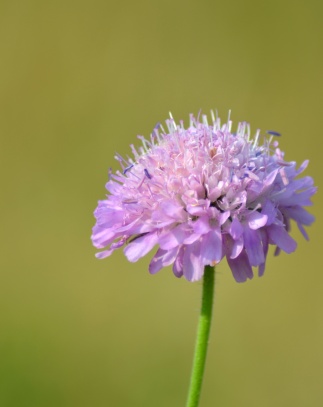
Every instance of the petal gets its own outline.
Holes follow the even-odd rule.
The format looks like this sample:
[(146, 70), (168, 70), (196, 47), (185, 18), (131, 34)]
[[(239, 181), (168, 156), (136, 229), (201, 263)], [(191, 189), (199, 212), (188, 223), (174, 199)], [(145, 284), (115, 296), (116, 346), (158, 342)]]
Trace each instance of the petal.
[(160, 203), (159, 207), (162, 212), (167, 216), (171, 218), (176, 219), (183, 221), (186, 219), (184, 209), (177, 201), (173, 200), (165, 200)]
[(271, 186), (274, 182), (277, 176), (279, 169), (276, 169), (267, 175), (263, 181), (264, 184), (262, 189), (262, 193), (266, 192)]
[(208, 216), (203, 216), (198, 219), (192, 224), (192, 227), (195, 233), (200, 235), (205, 234), (209, 232), (211, 228), (210, 225), (210, 220)]
[(174, 247), (176, 248), (167, 251), (159, 248), (157, 252), (151, 261), (149, 265), (149, 271), (152, 275), (153, 274), (157, 273), (160, 269), (169, 265), (173, 263), (178, 253), (179, 247)]
[(288, 206), (300, 205), (301, 206), (309, 206), (313, 205), (310, 199), (317, 191), (317, 187), (312, 187), (298, 193), (294, 193), (289, 197), (285, 199), (280, 199), (279, 202), (281, 205)]
[(218, 229), (212, 229), (211, 231), (202, 237), (201, 242), (201, 253), (203, 264), (210, 264), (214, 261), (218, 263), (222, 258), (222, 242), (221, 231)]
[(175, 260), (173, 266), (173, 272), (175, 276), (179, 278), (183, 276), (183, 260), (184, 250), (184, 246), (181, 246), (181, 247)]
[(96, 225), (93, 229), (92, 235), (91, 237), (93, 245), (97, 248), (103, 248), (113, 241), (116, 237), (116, 233), (115, 230), (111, 229), (106, 229)]
[(240, 222), (237, 218), (234, 218), (231, 224), (230, 228), (230, 232), (231, 236), (235, 239), (239, 239), (243, 233), (243, 228)]
[[(185, 213), (182, 207), (180, 207), (171, 200), (167, 200), (161, 202), (152, 212), (150, 216), (152, 221), (157, 224), (159, 228), (170, 225), (175, 222), (180, 220), (181, 224), (187, 217), (187, 213), (185, 219)], [(182, 217), (184, 212), (184, 218)]]
[(193, 243), (201, 237), (201, 235), (199, 234), (191, 233), (183, 240), (183, 244), (188, 245)]
[(204, 270), (204, 266), (202, 260), (200, 251), (201, 247), (200, 242), (198, 241), (194, 243), (185, 247), (183, 258), (183, 272), (186, 279), (191, 282), (200, 280), (203, 275)]
[(108, 249), (110, 250), (106, 250), (95, 254), (95, 257), (99, 259), (101, 259), (105, 258), (109, 256), (113, 253), (114, 249)]
[(304, 225), (310, 225), (314, 222), (315, 218), (315, 217), (306, 210), (300, 206), (295, 206), (287, 209), (286, 211), (289, 217), (290, 217), (296, 221), (296, 222), (301, 223)]
[(260, 234), (259, 235), (258, 230), (254, 230), (250, 229), (246, 226), (244, 229), (244, 244), (246, 251), (248, 255), (249, 261), (252, 266), (257, 266), (264, 262), (265, 260)]
[(205, 215), (206, 210), (205, 209), (200, 207), (200, 206), (191, 205), (187, 205), (186, 209), (189, 214), (193, 216), (197, 216), (201, 217), (201, 216)]
[(249, 188), (248, 191), (248, 202), (252, 202), (260, 196), (266, 194), (268, 190), (272, 187), (272, 185), (274, 182), (278, 173), (279, 169), (275, 169), (270, 173), (266, 176), (262, 182), (253, 182)]
[(301, 223), (297, 223), (297, 225), (304, 238), (308, 241), (309, 239), (309, 237), (305, 229)]
[(278, 256), (280, 254), (281, 250), (277, 245), (274, 252), (274, 256)]
[(268, 217), (266, 214), (260, 213), (256, 211), (253, 211), (248, 217), (248, 223), (250, 228), (254, 230), (258, 229), (266, 225), (266, 224)]
[(252, 280), (253, 276), (252, 268), (249, 262), (248, 257), (245, 251), (243, 251), (237, 258), (233, 259), (232, 259), (228, 256), (227, 255), (227, 260), (230, 268), (236, 281), (239, 282), (245, 282), (248, 278)]
[(106, 229), (111, 228), (116, 225), (117, 225), (121, 226), (124, 218), (124, 211), (122, 210), (112, 210), (109, 208), (98, 207), (95, 211), (94, 214), (97, 219), (97, 225), (105, 228)]
[(285, 228), (285, 227), (278, 226), (273, 224), (268, 227), (268, 231), (269, 237), (278, 247), (287, 253), (290, 253), (296, 250), (297, 244), (295, 240), (289, 235)]
[(219, 224), (222, 225), (223, 225), (230, 216), (231, 212), (229, 211), (225, 211), (227, 212), (220, 213), (219, 218)]
[(147, 254), (158, 242), (158, 237), (157, 232), (153, 232), (155, 233), (149, 233), (136, 239), (127, 246), (125, 247), (124, 252), (125, 255), (130, 262), (135, 262), (140, 258)]
[(296, 170), (296, 175), (297, 175), (304, 171), (307, 167), (309, 163), (309, 160), (305, 160), (301, 165), (297, 171)]
[(161, 248), (165, 250), (168, 250), (173, 248), (183, 243), (184, 239), (189, 236), (190, 233), (186, 224), (180, 224), (159, 237), (159, 243)]
[(265, 271), (265, 267), (266, 263), (265, 262), (261, 264), (260, 264), (258, 268), (258, 276), (261, 277), (262, 277)]
[(267, 216), (267, 220), (266, 225), (269, 225), (273, 223), (274, 222), (277, 215), (277, 209), (269, 199), (268, 198), (262, 208), (262, 212), (261, 213)]
[(264, 255), (266, 259), (267, 256), (269, 247), (269, 243), (268, 238), (267, 229), (262, 229), (260, 232), (261, 239), (263, 247)]
[(239, 256), (242, 251), (242, 250), (244, 246), (244, 242), (242, 237), (234, 241), (232, 248), (232, 249), (230, 257), (232, 259), (234, 259)]

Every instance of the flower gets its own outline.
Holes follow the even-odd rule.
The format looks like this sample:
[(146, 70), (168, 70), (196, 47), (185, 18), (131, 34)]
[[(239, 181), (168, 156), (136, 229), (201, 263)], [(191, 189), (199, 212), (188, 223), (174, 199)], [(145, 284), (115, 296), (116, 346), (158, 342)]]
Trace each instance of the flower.
[(96, 223), (93, 229), (92, 240), (95, 247), (107, 249), (95, 255), (99, 258), (107, 257), (116, 249), (124, 246), (124, 252), (129, 262), (135, 262), (158, 245), (158, 250), (150, 262), (149, 271), (153, 274), (166, 266), (172, 265), (175, 276), (184, 276), (189, 281), (198, 281), (203, 275), (205, 266), (218, 264), (225, 256), (236, 281), (242, 282), (253, 277), (252, 267), (258, 267), (258, 275), (263, 276), (269, 245), (276, 245), (275, 255), (282, 250), (287, 253), (294, 252), (298, 243), (289, 235), (291, 219), (295, 221), (304, 237), (308, 239), (304, 226), (310, 225), (315, 218), (302, 207), (311, 205), (310, 198), (316, 191), (311, 177), (296, 178), (309, 165), (307, 160), (297, 169), (295, 162), (287, 162), (274, 137), (281, 134), (270, 130), (263, 138), (263, 144), (259, 144), (260, 130), (251, 140), (249, 123), (240, 122), (236, 133), (231, 132), (232, 123), (229, 116), (227, 123), (222, 126), (219, 118), (215, 118), (212, 111), (212, 125), (208, 124), (207, 118), (204, 114), (201, 121), (191, 114), (189, 127), (185, 129), (182, 120), (178, 126), (171, 115), (167, 121), (168, 133), (158, 123), (148, 140), (139, 135), (143, 145), (137, 150), (131, 145), (134, 158), (123, 158), (119, 155), (115, 156), (123, 169), (114, 174), (110, 171), (106, 187), (109, 192), (105, 200), (100, 201), (95, 211)]

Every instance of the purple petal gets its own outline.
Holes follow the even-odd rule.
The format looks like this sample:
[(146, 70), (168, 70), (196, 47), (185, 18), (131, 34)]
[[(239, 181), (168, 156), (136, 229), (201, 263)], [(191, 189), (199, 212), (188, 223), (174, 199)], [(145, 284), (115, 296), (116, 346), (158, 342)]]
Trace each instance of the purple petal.
[(266, 225), (269, 225), (273, 223), (277, 215), (277, 210), (273, 204), (268, 198), (262, 208), (262, 212), (261, 213), (267, 216), (267, 220)]
[(140, 258), (147, 254), (158, 242), (158, 237), (157, 232), (153, 233), (149, 233), (136, 239), (127, 246), (125, 247), (124, 252), (127, 258), (130, 262), (135, 262)]
[(120, 225), (121, 227), (123, 220), (124, 216), (124, 212), (122, 209), (118, 210), (112, 210), (109, 208), (102, 207), (98, 207), (95, 211), (94, 214), (97, 219), (97, 225), (106, 229), (111, 228), (116, 225)]
[(269, 188), (274, 182), (277, 176), (279, 169), (276, 169), (267, 175), (263, 181), (264, 185), (262, 189), (262, 193), (268, 190)]
[(274, 256), (278, 256), (280, 254), (281, 250), (277, 245), (274, 252)]
[(244, 242), (242, 237), (234, 241), (232, 248), (232, 249), (230, 257), (232, 259), (234, 259), (239, 256), (242, 251), (242, 250), (244, 246)]
[(200, 250), (201, 252), (201, 246), (199, 241), (198, 241), (188, 246), (185, 246), (185, 249), (183, 257), (183, 272), (186, 279), (191, 282), (200, 280), (203, 275), (204, 270), (204, 266), (202, 260)]
[(255, 182), (251, 184), (251, 186), (248, 191), (248, 202), (252, 202), (253, 201), (260, 196), (265, 194), (272, 186), (277, 176), (279, 169), (275, 169), (265, 177), (265, 179), (261, 182)]
[(294, 206), (296, 207), (290, 207), (285, 211), (289, 214), (287, 215), (296, 221), (296, 222), (301, 223), (304, 225), (310, 225), (314, 222), (315, 218), (312, 214), (308, 213), (308, 211), (303, 208), (299, 206)]
[(151, 261), (149, 265), (149, 271), (152, 275), (153, 274), (157, 273), (160, 269), (169, 265), (173, 263), (178, 253), (179, 247), (174, 247), (176, 248), (167, 251), (159, 248), (157, 252)]
[(166, 215), (171, 218), (176, 219), (183, 221), (185, 221), (186, 216), (183, 207), (180, 205), (174, 200), (166, 200), (161, 202), (159, 207), (162, 212)]
[(258, 268), (258, 275), (259, 277), (263, 276), (263, 275), (265, 271), (265, 267), (266, 263), (265, 262), (261, 264), (260, 264)]
[(195, 204), (188, 204), (186, 207), (187, 212), (192, 215), (195, 216), (201, 216), (205, 215), (207, 209), (209, 205), (209, 201), (207, 200), (200, 200)]
[(280, 192), (275, 192), (272, 197), (275, 201), (282, 202), (286, 202), (284, 201), (291, 198), (293, 199), (298, 190), (299, 191), (304, 190), (309, 188), (313, 186), (314, 182), (312, 178), (313, 177), (304, 177), (300, 179), (293, 180), (284, 188), (279, 191)]
[(113, 195), (119, 195), (121, 193), (122, 189), (122, 185), (121, 185), (117, 182), (111, 180), (107, 182), (105, 186), (108, 191)]
[(233, 238), (234, 239), (238, 239), (242, 236), (243, 232), (243, 228), (241, 224), (237, 218), (234, 218), (231, 224), (230, 229), (230, 233)]
[(101, 259), (105, 258), (109, 256), (113, 253), (114, 249), (108, 249), (110, 250), (106, 250), (95, 254), (95, 257), (99, 259)]
[(210, 225), (210, 220), (208, 216), (203, 216), (198, 219), (192, 224), (192, 227), (195, 233), (200, 235), (205, 234), (209, 232), (211, 228)]
[(298, 193), (294, 193), (289, 197), (285, 199), (280, 199), (279, 202), (281, 205), (288, 206), (300, 205), (301, 206), (311, 206), (312, 204), (310, 198), (316, 193), (317, 189), (316, 187), (312, 187)]
[[(118, 232), (123, 232), (131, 230), (132, 233), (134, 226), (138, 225), (137, 224), (140, 220), (140, 218), (135, 218), (133, 221), (117, 229)], [(137, 233), (139, 233), (138, 231)]]
[(110, 229), (104, 229), (99, 226), (95, 225), (93, 229), (93, 232), (91, 237), (93, 244), (96, 248), (103, 248), (113, 241), (116, 237), (116, 234), (114, 230)]
[(259, 234), (258, 230), (254, 230), (250, 229), (246, 226), (244, 229), (244, 244), (246, 251), (248, 255), (249, 261), (252, 266), (257, 266), (264, 262), (265, 260), (260, 234)]
[(180, 224), (164, 234), (159, 237), (159, 243), (161, 248), (165, 250), (169, 250), (183, 243), (184, 239), (188, 237), (190, 233), (189, 234), (188, 226), (185, 224)]
[(309, 237), (305, 229), (302, 224), (298, 222), (297, 225), (304, 238), (308, 241), (309, 239)]
[(192, 233), (188, 234), (188, 238), (187, 236), (183, 241), (183, 244), (186, 245), (192, 244), (193, 243), (201, 237), (201, 235), (199, 234)]
[(222, 225), (223, 225), (230, 216), (231, 212), (229, 211), (228, 211), (221, 213), (219, 216), (219, 224)]
[(264, 254), (265, 258), (267, 257), (269, 246), (268, 236), (267, 233), (267, 229), (262, 229), (260, 232), (261, 239), (263, 247)]
[(290, 253), (296, 250), (297, 244), (295, 240), (290, 236), (284, 227), (278, 226), (273, 224), (268, 227), (268, 231), (269, 237), (273, 242), (275, 244), (281, 249), (287, 253)]
[(214, 261), (218, 263), (222, 257), (222, 242), (221, 231), (218, 229), (212, 229), (211, 231), (202, 237), (201, 242), (201, 255), (203, 264), (210, 264)]
[(184, 250), (184, 246), (182, 246), (179, 250), (179, 252), (174, 262), (173, 267), (173, 272), (175, 276), (179, 278), (183, 276), (183, 260)]
[(245, 282), (248, 278), (252, 280), (253, 276), (252, 268), (249, 262), (248, 257), (245, 251), (244, 251), (237, 257), (238, 258), (232, 259), (228, 256), (227, 255), (227, 260), (230, 268), (234, 277), (237, 282)]
[(298, 170), (296, 171), (296, 175), (298, 175), (304, 171), (307, 167), (309, 163), (309, 160), (305, 160), (300, 166)]

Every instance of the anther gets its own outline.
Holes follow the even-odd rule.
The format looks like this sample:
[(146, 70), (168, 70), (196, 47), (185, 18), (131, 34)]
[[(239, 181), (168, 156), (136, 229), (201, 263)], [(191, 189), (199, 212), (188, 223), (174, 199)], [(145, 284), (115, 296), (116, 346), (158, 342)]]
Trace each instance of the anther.
[(123, 174), (125, 175), (132, 167), (133, 169), (134, 164), (131, 164), (131, 165), (127, 167), (123, 170)]
[(150, 179), (153, 177), (149, 174), (149, 173), (147, 169), (144, 169), (145, 174), (149, 180)]
[(275, 131), (269, 130), (267, 130), (266, 133), (270, 135), (276, 136), (280, 137), (278, 136), (281, 136), (281, 133)]

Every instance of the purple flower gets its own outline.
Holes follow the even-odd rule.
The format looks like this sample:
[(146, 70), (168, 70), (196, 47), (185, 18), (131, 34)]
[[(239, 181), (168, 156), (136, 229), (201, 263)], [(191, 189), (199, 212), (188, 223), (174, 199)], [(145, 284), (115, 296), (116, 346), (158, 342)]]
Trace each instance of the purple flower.
[(296, 178), (307, 167), (307, 160), (297, 170), (295, 162), (286, 162), (277, 141), (272, 142), (273, 136), (280, 134), (271, 130), (263, 140), (263, 144), (259, 144), (260, 130), (251, 140), (249, 123), (240, 122), (236, 133), (231, 132), (232, 121), (221, 126), (220, 120), (212, 115), (212, 124), (208, 125), (207, 118), (204, 114), (201, 122), (191, 115), (189, 128), (185, 129), (183, 123), (176, 124), (172, 117), (166, 121), (168, 133), (158, 124), (148, 140), (140, 136), (143, 145), (138, 150), (131, 146), (134, 157), (125, 159), (117, 154), (116, 158), (120, 163), (123, 170), (110, 175), (106, 187), (109, 193), (105, 200), (100, 201), (95, 211), (96, 223), (93, 229), (92, 239), (95, 247), (105, 250), (97, 254), (98, 258), (108, 257), (115, 249), (124, 246), (124, 253), (129, 261), (135, 262), (157, 246), (157, 251), (149, 264), (149, 270), (152, 274), (171, 264), (176, 277), (184, 276), (188, 281), (198, 281), (203, 275), (205, 265), (216, 265), (225, 256), (237, 282), (242, 282), (253, 277), (252, 267), (258, 267), (259, 276), (263, 275), (269, 245), (276, 245), (276, 255), (282, 250), (289, 254), (296, 249), (297, 244), (289, 234), (291, 219), (295, 220), (303, 236), (308, 239), (304, 226), (310, 225), (315, 218), (302, 207), (311, 205), (310, 198), (316, 191), (311, 177)]

